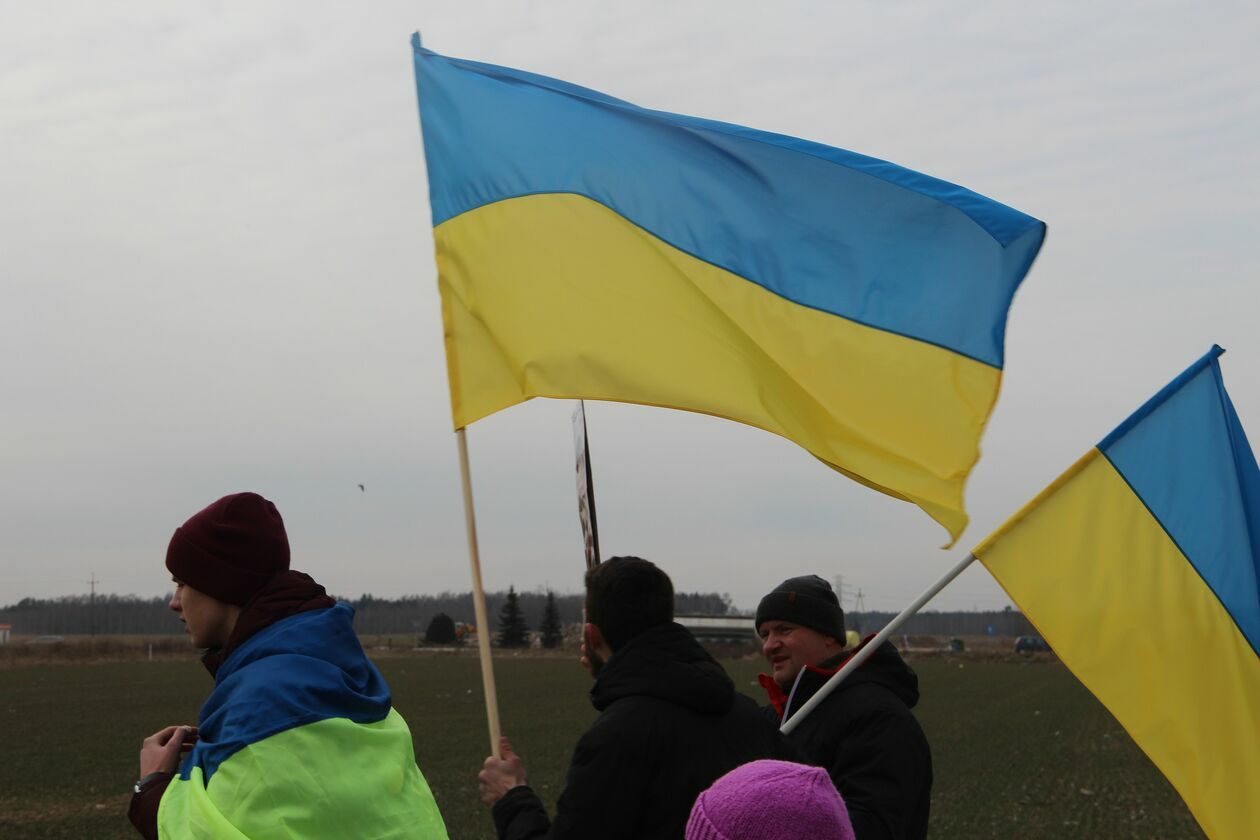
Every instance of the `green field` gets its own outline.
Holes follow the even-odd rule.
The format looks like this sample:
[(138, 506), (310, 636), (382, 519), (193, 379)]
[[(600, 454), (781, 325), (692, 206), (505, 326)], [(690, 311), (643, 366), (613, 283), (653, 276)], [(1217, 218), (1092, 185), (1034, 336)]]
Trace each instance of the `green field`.
[[(924, 658), (914, 662), (925, 697), (917, 712), (932, 744), (936, 781), (933, 793), (932, 836), (944, 838), (1166, 838), (1203, 836), (1178, 796), (1104, 709), (1055, 661), (954, 658)], [(192, 722), (211, 682), (199, 663), (170, 661), (51, 665), (0, 669), (0, 838), (105, 838), (134, 836), (124, 816), (141, 738), (166, 724)], [(477, 660), (473, 656), (418, 654), (377, 660), (393, 689), (395, 704), (412, 726), (420, 765), (434, 790), (453, 839), (492, 838), (490, 819), (476, 798), (476, 774), (488, 748)], [(532, 782), (551, 805), (559, 794), (571, 744), (594, 716), (585, 696), (590, 681), (572, 659), (507, 657), (495, 660), (504, 729), (526, 761)], [(741, 689), (755, 697), (759, 661), (735, 660), (725, 663)]]

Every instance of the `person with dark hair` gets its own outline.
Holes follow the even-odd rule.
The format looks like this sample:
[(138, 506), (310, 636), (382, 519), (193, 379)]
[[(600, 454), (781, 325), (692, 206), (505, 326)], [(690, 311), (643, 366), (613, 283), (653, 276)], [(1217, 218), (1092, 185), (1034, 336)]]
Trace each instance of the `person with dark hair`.
[(740, 765), (761, 758), (795, 758), (795, 752), (749, 698), (737, 693), (729, 676), (683, 627), (673, 621), (674, 591), (669, 577), (652, 563), (637, 557), (614, 557), (586, 573), (586, 619), (583, 663), (595, 678), (590, 701), (601, 714), (576, 745), (553, 823), (536, 793), (527, 784), (524, 763), (504, 738), (500, 755), (487, 758), (479, 777), (481, 800), (489, 806), (500, 840), (551, 838), (618, 840), (681, 839), (694, 801), (718, 777)]
[[(919, 699), (917, 676), (888, 641), (884, 643), (793, 729), (789, 737), (808, 763), (825, 768), (846, 805), (857, 840), (926, 838), (933, 776), (929, 744), (911, 709)], [(754, 618), (772, 674), (759, 677), (772, 702), (766, 712), (777, 722), (789, 720), (858, 649), (845, 649), (844, 615), (835, 592), (823, 578), (811, 575), (787, 579), (761, 600)]]
[(197, 726), (168, 726), (143, 741), (139, 777), (127, 816), (148, 840), (164, 837), (411, 837), (442, 840), (448, 836), (434, 799), (416, 764), (411, 732), (392, 705), (389, 687), (363, 652), (351, 625), (353, 608), (335, 601), (309, 575), (290, 569), (290, 551), (284, 524), (274, 504), (256, 493), (239, 493), (223, 497), (189, 519), (172, 536), (165, 560), (176, 587), (170, 602), (216, 684), (201, 710)]

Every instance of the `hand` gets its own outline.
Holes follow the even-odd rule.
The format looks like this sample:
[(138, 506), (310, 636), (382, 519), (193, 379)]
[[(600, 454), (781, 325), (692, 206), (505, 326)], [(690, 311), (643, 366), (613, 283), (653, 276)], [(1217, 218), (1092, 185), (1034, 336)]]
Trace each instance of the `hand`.
[(480, 799), (486, 806), (492, 806), (512, 788), (526, 785), (526, 774), (522, 759), (515, 754), (507, 738), (500, 738), (500, 757), (490, 756), (485, 761), (478, 777)]
[(196, 727), (186, 726), (168, 726), (147, 738), (143, 741), (140, 753), (140, 779), (154, 772), (174, 772), (178, 766), (182, 751), (191, 748), (196, 739)]

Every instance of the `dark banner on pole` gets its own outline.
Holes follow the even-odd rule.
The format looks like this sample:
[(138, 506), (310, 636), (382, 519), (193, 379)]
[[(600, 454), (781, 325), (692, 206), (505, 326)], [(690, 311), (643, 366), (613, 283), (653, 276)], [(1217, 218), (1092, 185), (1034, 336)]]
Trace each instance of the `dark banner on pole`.
[(576, 472), (579, 516), (584, 538), (586, 564), (588, 569), (595, 567), (600, 563), (600, 558), (594, 493), (583, 401), (579, 400), (573, 415), (573, 420), (576, 460)]

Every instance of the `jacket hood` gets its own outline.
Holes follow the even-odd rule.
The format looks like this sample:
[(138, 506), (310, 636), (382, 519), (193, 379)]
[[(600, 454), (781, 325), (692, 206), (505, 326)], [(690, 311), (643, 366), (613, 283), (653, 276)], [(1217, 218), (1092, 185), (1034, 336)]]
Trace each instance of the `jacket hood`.
[(703, 649), (688, 630), (675, 622), (644, 632), (612, 655), (601, 671), (591, 691), (592, 704), (600, 712), (619, 699), (634, 696), (648, 696), (668, 701), (702, 714), (723, 715), (733, 706), (735, 692), (733, 683), (722, 667)]
[(206, 783), (221, 763), (242, 748), (277, 733), (330, 718), (344, 718), (360, 724), (383, 720), (392, 706), (388, 685), (364, 654), (352, 627), (353, 609), (344, 602), (328, 608), (306, 610), (271, 623), (240, 644), (216, 669), (215, 688), (200, 710), (198, 740), (180, 770), (186, 781), (193, 766), (200, 766)]
[[(911, 709), (916, 705), (920, 697), (917, 674), (902, 658), (892, 643), (885, 641), (871, 655), (837, 690), (865, 684), (876, 684), (888, 689)], [(854, 651), (845, 653), (822, 664), (819, 670), (823, 672), (819, 685), (839, 669)]]

